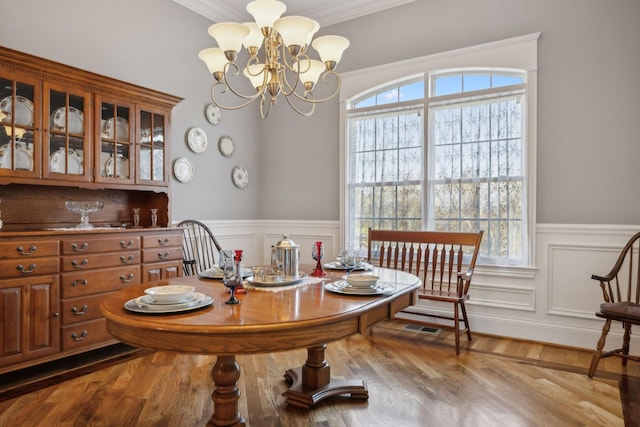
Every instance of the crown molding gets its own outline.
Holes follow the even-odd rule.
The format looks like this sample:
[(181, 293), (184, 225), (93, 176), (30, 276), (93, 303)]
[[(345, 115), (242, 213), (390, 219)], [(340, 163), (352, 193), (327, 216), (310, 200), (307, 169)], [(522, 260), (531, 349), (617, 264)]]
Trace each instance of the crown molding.
[[(321, 26), (331, 25), (399, 6), (416, 1), (417, 0), (325, 0), (321, 2), (305, 0), (290, 0), (284, 3), (289, 7), (285, 15), (300, 15), (312, 18), (319, 22)], [(245, 22), (251, 20), (251, 16), (246, 10), (246, 3), (236, 1), (232, 2), (225, 0), (172, 0), (175, 2), (215, 22), (231, 21), (236, 22)]]

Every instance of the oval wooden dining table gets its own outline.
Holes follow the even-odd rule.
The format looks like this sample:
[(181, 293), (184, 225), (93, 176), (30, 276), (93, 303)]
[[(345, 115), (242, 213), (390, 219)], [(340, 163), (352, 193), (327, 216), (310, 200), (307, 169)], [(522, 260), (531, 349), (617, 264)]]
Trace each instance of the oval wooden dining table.
[[(230, 295), (220, 281), (193, 276), (181, 277), (128, 287), (106, 297), (101, 305), (108, 331), (119, 340), (130, 345), (149, 349), (198, 354), (211, 354), (217, 356), (211, 375), (215, 386), (212, 395), (214, 410), (208, 426), (244, 426), (245, 422), (238, 409), (240, 368), (235, 355), (244, 354), (267, 353), (307, 348), (307, 360), (302, 367), (286, 370), (284, 376), (290, 387), (283, 395), (288, 404), (307, 408), (328, 397), (343, 394), (360, 399), (368, 399), (367, 385), (363, 380), (331, 380), (329, 363), (325, 359), (326, 344), (364, 331), (372, 324), (395, 313), (413, 302), (415, 291), (422, 283), (416, 275), (394, 270), (375, 268), (370, 274), (378, 275), (381, 281), (390, 284), (390, 291), (382, 295), (367, 296), (339, 294), (325, 289), (326, 284), (342, 279), (344, 272), (329, 272), (322, 282), (302, 284), (260, 289), (248, 287), (248, 293), (239, 295), (240, 305), (224, 304)], [(212, 305), (193, 311), (170, 314), (149, 314), (132, 312), (124, 308), (125, 302), (145, 294), (143, 289), (164, 284), (181, 284), (194, 286), (197, 291), (214, 297)]]

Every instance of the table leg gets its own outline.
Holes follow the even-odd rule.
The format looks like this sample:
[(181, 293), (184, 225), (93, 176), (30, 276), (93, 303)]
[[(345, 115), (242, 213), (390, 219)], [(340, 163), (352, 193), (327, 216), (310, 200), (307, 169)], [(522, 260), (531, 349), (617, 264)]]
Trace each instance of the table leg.
[(214, 390), (212, 394), (212, 398), (214, 405), (214, 409), (213, 414), (207, 425), (216, 427), (227, 426), (245, 426), (245, 421), (238, 411), (238, 403), (240, 396), (240, 392), (238, 388), (238, 381), (240, 377), (240, 368), (236, 361), (235, 356), (218, 356), (215, 364), (212, 369), (211, 376), (214, 383)]
[(285, 372), (284, 376), (286, 381), (290, 384), (290, 388), (283, 393), (287, 403), (299, 407), (308, 408), (314, 405), (319, 401), (331, 396), (343, 394), (350, 394), (351, 398), (368, 399), (368, 391), (364, 380), (332, 380), (330, 377), (330, 367), (325, 358), (326, 343), (320, 346), (308, 348), (308, 357), (304, 365), (300, 368), (290, 369)]

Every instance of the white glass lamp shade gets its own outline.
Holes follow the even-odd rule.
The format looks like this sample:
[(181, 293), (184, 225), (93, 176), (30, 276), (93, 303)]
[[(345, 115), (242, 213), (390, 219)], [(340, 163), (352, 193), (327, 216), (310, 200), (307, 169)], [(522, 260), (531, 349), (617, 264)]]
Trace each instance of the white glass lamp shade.
[(272, 0), (255, 0), (246, 5), (246, 9), (253, 17), (259, 28), (267, 27), (269, 28), (273, 27), (274, 22), (286, 11), (286, 5), (280, 1)]
[(209, 27), (208, 32), (216, 41), (218, 45), (222, 50), (224, 52), (230, 51), (234, 52), (238, 52), (242, 47), (244, 39), (249, 35), (250, 30), (246, 25), (230, 22), (221, 23), (215, 24)]
[(339, 36), (323, 36), (314, 40), (312, 43), (313, 48), (317, 51), (324, 63), (333, 62), (337, 64), (340, 60), (344, 51), (350, 44), (347, 38)]
[(208, 48), (200, 51), (198, 56), (206, 65), (210, 73), (212, 74), (216, 72), (223, 72), (225, 66), (228, 61), (224, 53), (220, 48), (216, 47), (217, 48)]
[(300, 74), (300, 81), (303, 83), (311, 83), (314, 85), (318, 80), (320, 76), (326, 69), (325, 65), (321, 61), (315, 60), (310, 60), (310, 65), (308, 61), (300, 61), (300, 69), (303, 70)]
[(252, 22), (247, 22), (243, 24), (248, 27), (250, 30), (249, 34), (245, 38), (243, 42), (244, 47), (249, 51), (252, 47), (257, 51), (262, 45), (264, 37), (260, 29), (256, 23)]
[(315, 21), (305, 17), (299, 16), (288, 16), (279, 19), (274, 22), (274, 29), (279, 33), (282, 38), (283, 42), (287, 47), (292, 46), (302, 46), (306, 45), (309, 35), (315, 27)]
[[(265, 83), (265, 73), (269, 73), (267, 75), (268, 78), (270, 76), (270, 72), (265, 70), (264, 64), (250, 64), (243, 70), (243, 74), (250, 80), (253, 87), (257, 89), (261, 88)], [(267, 77), (267, 82), (269, 80)]]
[(311, 42), (313, 37), (317, 32), (320, 28), (320, 26), (318, 22), (314, 20), (312, 20), (314, 23), (314, 27), (307, 37), (306, 43), (307, 47)]

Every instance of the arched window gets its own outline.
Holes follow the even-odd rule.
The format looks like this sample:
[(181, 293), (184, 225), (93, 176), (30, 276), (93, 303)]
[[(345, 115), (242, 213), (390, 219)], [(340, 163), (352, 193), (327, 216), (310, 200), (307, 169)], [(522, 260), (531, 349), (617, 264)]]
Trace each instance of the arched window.
[(345, 126), (345, 199), (344, 220), (345, 244), (365, 248), (368, 227), (387, 229), (453, 231), (485, 231), (479, 261), (484, 264), (531, 266), (529, 232), (531, 218), (532, 188), (529, 170), (530, 156), (527, 99), (534, 85), (529, 84), (530, 70), (498, 67), (459, 67), (430, 70), (365, 90), (346, 100), (343, 115)]

